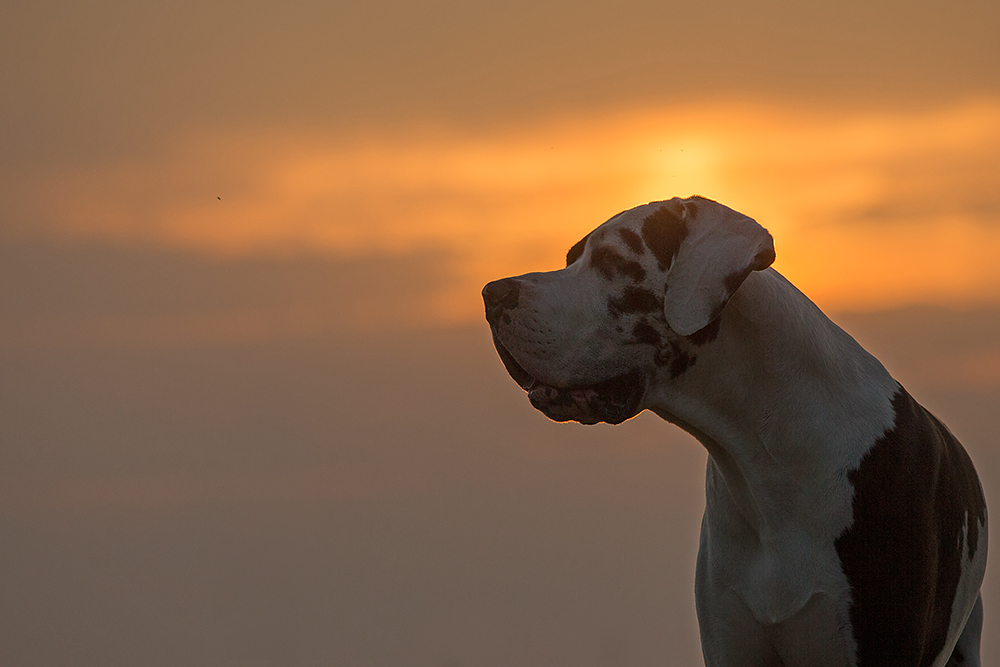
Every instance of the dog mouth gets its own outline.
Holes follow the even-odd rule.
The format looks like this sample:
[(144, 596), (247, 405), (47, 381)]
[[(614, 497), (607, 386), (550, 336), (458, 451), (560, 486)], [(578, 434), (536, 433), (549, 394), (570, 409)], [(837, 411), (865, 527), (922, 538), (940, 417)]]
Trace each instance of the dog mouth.
[(555, 422), (576, 421), (585, 424), (607, 423), (618, 424), (638, 414), (640, 402), (645, 391), (644, 375), (634, 369), (595, 384), (577, 387), (561, 388), (541, 383), (523, 368), (494, 334), (494, 345), (508, 373), (528, 394), (529, 400), (533, 406)]

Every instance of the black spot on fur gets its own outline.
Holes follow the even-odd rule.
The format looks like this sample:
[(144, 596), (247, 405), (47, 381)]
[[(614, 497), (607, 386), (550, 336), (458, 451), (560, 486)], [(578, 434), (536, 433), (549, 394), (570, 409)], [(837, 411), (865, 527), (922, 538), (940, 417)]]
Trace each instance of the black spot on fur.
[(628, 277), (635, 285), (644, 281), (646, 276), (646, 270), (637, 262), (629, 261), (622, 267), (622, 273)]
[(701, 346), (713, 341), (716, 339), (720, 331), (722, 318), (718, 316), (700, 330), (686, 337), (687, 340), (696, 346)]
[(683, 207), (669, 203), (662, 206), (653, 213), (644, 219), (641, 232), (642, 239), (657, 259), (660, 269), (665, 270), (670, 266), (688, 232), (687, 227), (683, 220)]
[(681, 349), (675, 357), (670, 367), (671, 378), (675, 379), (681, 375), (693, 365), (696, 359), (696, 357)]
[(636, 342), (645, 344), (660, 345), (662, 340), (661, 336), (656, 329), (646, 322), (640, 320), (633, 328), (632, 334)]
[(690, 368), (697, 358), (672, 340), (668, 347), (662, 348), (657, 351), (654, 357), (655, 363), (659, 366), (665, 366), (669, 365), (669, 371), (672, 379), (676, 379)]
[(583, 254), (587, 240), (590, 236), (590, 232), (570, 248), (566, 256), (566, 266), (568, 267), (572, 264)]
[(854, 487), (853, 524), (834, 543), (852, 590), (850, 618), (858, 649), (858, 667), (903, 664), (929, 667), (944, 647), (961, 572), (964, 534), (971, 559), (979, 547), (979, 524), (986, 521), (986, 509), (981, 487), (967, 453), (945, 426), (917, 403), (900, 387), (893, 401), (895, 425), (871, 447), (857, 469), (847, 473)]
[(593, 249), (590, 258), (590, 263), (605, 279), (612, 280), (618, 275), (626, 275), (634, 284), (645, 280), (646, 272), (638, 262), (624, 258), (612, 248), (605, 246), (599, 246)]
[(624, 290), (620, 296), (609, 298), (608, 303), (609, 311), (616, 317), (624, 313), (648, 313), (660, 311), (663, 307), (662, 299), (655, 293), (647, 289), (629, 285)]
[(637, 233), (630, 229), (626, 228), (622, 228), (618, 230), (621, 237), (631, 251), (638, 255), (644, 254), (646, 249), (642, 239)]

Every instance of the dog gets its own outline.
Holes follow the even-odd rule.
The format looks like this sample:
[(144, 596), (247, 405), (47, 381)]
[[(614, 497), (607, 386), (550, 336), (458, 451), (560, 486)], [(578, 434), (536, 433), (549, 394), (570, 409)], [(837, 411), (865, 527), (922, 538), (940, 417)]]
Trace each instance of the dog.
[(602, 224), (570, 249), (563, 269), (508, 278), (488, 283), (482, 292), (495, 347), (508, 373), (525, 390), (532, 405), (553, 420), (618, 424), (647, 409), (690, 433), (707, 448), (706, 498), (696, 570), (696, 605), (704, 658), (707, 667), (978, 666), (982, 615), (981, 587), (987, 555), (987, 514), (984, 496), (971, 460), (956, 438), (896, 382), (882, 365), (771, 266), (775, 256), (772, 236), (753, 219), (703, 197), (654, 202), (622, 212)]

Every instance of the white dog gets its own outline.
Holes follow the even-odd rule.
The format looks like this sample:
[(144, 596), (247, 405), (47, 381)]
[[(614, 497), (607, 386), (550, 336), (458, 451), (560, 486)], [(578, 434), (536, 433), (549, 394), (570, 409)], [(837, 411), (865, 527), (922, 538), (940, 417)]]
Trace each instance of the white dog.
[(511, 376), (527, 391), (532, 405), (554, 420), (618, 424), (647, 408), (695, 436), (708, 450), (706, 501), (696, 575), (696, 599), (704, 657), (708, 667), (978, 666), (982, 608), (979, 592), (986, 564), (987, 520), (984, 496), (969, 456), (944, 425), (914, 401), (879, 363), (770, 266), (775, 257), (771, 235), (752, 219), (710, 200), (694, 197), (647, 204), (621, 213), (598, 227), (568, 252), (566, 269), (502, 279), (488, 284), (482, 292), (497, 351)]

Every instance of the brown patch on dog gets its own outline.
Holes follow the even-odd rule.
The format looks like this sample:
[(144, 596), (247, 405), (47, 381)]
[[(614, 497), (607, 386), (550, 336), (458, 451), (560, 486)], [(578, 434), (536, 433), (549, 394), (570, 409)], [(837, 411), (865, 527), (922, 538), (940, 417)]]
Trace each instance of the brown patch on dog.
[(662, 338), (658, 331), (652, 326), (648, 322), (640, 321), (633, 327), (632, 334), (635, 342), (659, 346), (662, 342)]
[(657, 259), (660, 269), (665, 270), (670, 266), (688, 232), (687, 226), (683, 219), (683, 206), (671, 203), (662, 206), (644, 219), (641, 232), (641, 238)]
[(622, 239), (631, 251), (638, 255), (643, 255), (646, 249), (642, 239), (635, 231), (627, 228), (621, 228), (618, 231)]
[(634, 283), (640, 283), (645, 279), (646, 273), (645, 269), (636, 261), (627, 259), (612, 248), (605, 246), (599, 246), (593, 249), (590, 258), (590, 264), (604, 277), (609, 280), (613, 280), (618, 275), (625, 275)]
[(846, 474), (854, 488), (853, 523), (834, 543), (851, 588), (850, 620), (858, 648), (858, 665), (906, 664), (928, 667), (945, 647), (950, 625), (952, 606), (961, 577), (964, 559), (974, 557), (980, 545), (980, 527), (987, 519), (984, 497), (970, 458), (948, 429), (900, 387), (893, 401), (895, 424), (867, 452), (857, 468)]
[(681, 347), (678, 343), (671, 341), (668, 347), (660, 348), (656, 353), (654, 357), (655, 363), (660, 367), (669, 365), (669, 370), (671, 379), (675, 379), (688, 370), (696, 362), (696, 357)]
[(647, 289), (631, 285), (626, 287), (620, 296), (608, 298), (608, 308), (612, 315), (616, 317), (626, 313), (648, 313), (657, 312), (662, 309), (662, 299), (655, 293)]

